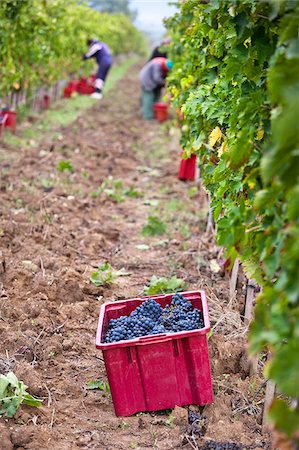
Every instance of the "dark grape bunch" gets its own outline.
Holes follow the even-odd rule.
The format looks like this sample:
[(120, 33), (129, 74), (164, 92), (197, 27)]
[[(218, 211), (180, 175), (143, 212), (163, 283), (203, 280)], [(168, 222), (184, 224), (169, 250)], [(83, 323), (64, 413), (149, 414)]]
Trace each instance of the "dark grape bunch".
[(206, 417), (201, 415), (200, 413), (195, 411), (189, 410), (188, 415), (188, 421), (189, 425), (188, 430), (188, 434), (193, 435), (204, 436), (204, 435), (206, 431)]
[(204, 324), (201, 312), (196, 308), (192, 308), (192, 303), (180, 294), (175, 294), (172, 298), (171, 304), (166, 306), (164, 309), (153, 299), (148, 299), (134, 310), (129, 316), (122, 316), (117, 319), (111, 319), (109, 325), (107, 333), (104, 340), (105, 343), (109, 343), (136, 338), (141, 336), (145, 336), (163, 333), (169, 333), (199, 329), (204, 327)]
[(203, 444), (205, 445), (201, 447), (202, 449), (203, 450), (240, 450), (240, 446), (234, 443), (223, 443), (214, 441), (210, 441)]
[(250, 448), (250, 446), (246, 447), (246, 446), (231, 442), (222, 443), (211, 440), (212, 441), (207, 441), (201, 448), (201, 450), (245, 450)]

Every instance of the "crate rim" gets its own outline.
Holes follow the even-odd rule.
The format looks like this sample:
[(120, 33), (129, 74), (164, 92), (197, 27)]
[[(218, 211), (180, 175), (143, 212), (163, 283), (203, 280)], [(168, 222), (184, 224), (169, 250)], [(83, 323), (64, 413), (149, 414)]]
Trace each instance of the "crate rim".
[[(210, 325), (206, 295), (204, 290), (198, 290), (194, 291), (177, 292), (164, 294), (158, 294), (150, 296), (144, 296), (121, 300), (122, 301), (107, 302), (101, 305), (96, 336), (96, 348), (103, 350), (111, 350), (117, 348), (133, 346), (141, 346), (161, 342), (165, 342), (171, 340), (187, 338), (194, 336), (207, 334), (210, 330)], [(146, 336), (141, 336), (137, 338), (119, 341), (112, 343), (105, 343), (101, 342), (102, 328), (103, 321), (107, 306), (119, 304), (119, 305), (128, 303), (127, 302), (139, 300), (140, 301), (145, 301), (149, 298), (162, 298), (175, 295), (177, 293), (182, 295), (199, 294), (202, 302), (202, 312), (205, 326), (199, 329), (193, 330), (159, 334)]]

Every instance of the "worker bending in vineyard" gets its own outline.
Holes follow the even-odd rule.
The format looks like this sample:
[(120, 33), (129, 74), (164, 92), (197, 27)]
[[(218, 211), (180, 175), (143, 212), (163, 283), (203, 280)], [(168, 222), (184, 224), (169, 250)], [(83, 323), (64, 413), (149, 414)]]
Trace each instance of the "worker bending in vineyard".
[(154, 48), (151, 55), (150, 60), (155, 58), (158, 57), (163, 57), (167, 58), (167, 48), (166, 48), (171, 42), (171, 38), (169, 37), (165, 37), (159, 45)]
[(165, 86), (165, 81), (168, 71), (172, 68), (173, 64), (170, 60), (162, 57), (158, 57), (151, 60), (144, 66), (140, 73), (141, 89), (141, 101), (142, 115), (144, 119), (149, 120), (154, 118), (154, 104), (159, 100), (163, 86)]
[(95, 58), (98, 65), (98, 69), (96, 74), (95, 87), (95, 92), (90, 96), (96, 99), (102, 99), (102, 92), (107, 75), (112, 64), (112, 55), (110, 50), (108, 46), (104, 42), (100, 42), (96, 39), (88, 39), (87, 44), (89, 45), (89, 49), (87, 53), (82, 56), (84, 60), (91, 58)]

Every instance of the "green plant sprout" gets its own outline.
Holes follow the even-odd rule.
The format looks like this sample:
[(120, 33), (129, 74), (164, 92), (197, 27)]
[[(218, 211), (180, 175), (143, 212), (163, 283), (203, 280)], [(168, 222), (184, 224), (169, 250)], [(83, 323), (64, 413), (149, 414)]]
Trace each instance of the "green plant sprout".
[(73, 166), (71, 162), (72, 161), (64, 160), (59, 161), (59, 162), (56, 167), (58, 171), (62, 172), (66, 172), (73, 173), (74, 171)]
[(124, 195), (131, 198), (139, 198), (143, 196), (143, 193), (139, 191), (133, 187), (131, 186), (123, 191)]
[(20, 382), (13, 372), (10, 372), (5, 375), (0, 375), (0, 416), (5, 415), (9, 418), (13, 417), (16, 412), (22, 403), (29, 406), (38, 407), (42, 404), (41, 400), (34, 397), (27, 392), (27, 387), (21, 380)]
[(167, 230), (166, 224), (158, 217), (153, 215), (148, 217), (148, 219), (147, 223), (143, 226), (142, 231), (142, 235), (147, 237), (150, 236), (159, 236), (164, 234)]
[(111, 199), (117, 203), (121, 203), (125, 201), (125, 197), (137, 198), (142, 197), (143, 194), (135, 189), (134, 187), (124, 188), (123, 181), (119, 179), (114, 179), (110, 176), (102, 182), (97, 191), (93, 192), (91, 197), (95, 198), (102, 194), (104, 194)]
[(92, 272), (90, 276), (90, 280), (94, 285), (98, 287), (101, 286), (107, 286), (114, 283), (118, 277), (123, 276), (128, 276), (131, 274), (127, 272), (126, 273), (124, 268), (117, 270), (113, 269), (111, 265), (107, 262), (103, 263), (104, 264), (99, 265), (97, 270)]
[(94, 380), (92, 380), (87, 382), (86, 385), (86, 389), (89, 390), (98, 390), (96, 389), (103, 391), (107, 394), (110, 394), (110, 388), (108, 383), (98, 379)]
[(168, 278), (164, 277), (159, 278), (154, 275), (153, 275), (150, 281), (149, 286), (144, 286), (144, 294), (147, 295), (153, 295), (161, 293), (171, 293), (179, 291), (185, 289), (186, 285), (185, 281), (174, 276), (172, 278)]

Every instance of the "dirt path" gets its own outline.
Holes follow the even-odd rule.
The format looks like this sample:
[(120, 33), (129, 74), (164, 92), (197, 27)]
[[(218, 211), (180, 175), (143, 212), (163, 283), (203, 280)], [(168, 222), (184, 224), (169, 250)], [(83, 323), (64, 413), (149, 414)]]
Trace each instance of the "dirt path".
[[(43, 406), (38, 409), (23, 406), (13, 419), (0, 419), (1, 449), (68, 450), (78, 449), (194, 449), (207, 439), (259, 445), (261, 449), (268, 447), (260, 426), (262, 407), (262, 378), (248, 378), (248, 363), (245, 353), (244, 329), (240, 317), (243, 304), (228, 303), (228, 277), (214, 271), (219, 250), (211, 237), (205, 234), (206, 204), (204, 191), (198, 192), (195, 185), (179, 182), (176, 177), (179, 158), (178, 139), (176, 129), (154, 123), (144, 123), (138, 116), (138, 93), (136, 76), (134, 70), (99, 104), (67, 128), (61, 129), (55, 139), (46, 136), (38, 145), (21, 148), (3, 147), (0, 152), (0, 343), (0, 372), (14, 371), (29, 387), (29, 392), (43, 399)], [(103, 302), (141, 295), (152, 275), (183, 278), (189, 290), (203, 288), (208, 292), (211, 323), (217, 325), (209, 342), (216, 402), (204, 410), (206, 432), (203, 440), (188, 431), (188, 408), (179, 408), (166, 414), (144, 414), (127, 418), (115, 418), (109, 392), (86, 389), (86, 382), (97, 379), (107, 382), (101, 352), (95, 349), (95, 337), (99, 308)], [(118, 278), (111, 287), (95, 287), (89, 280), (90, 273), (106, 260), (116, 269), (123, 268), (132, 275)], [(150, 215), (159, 216), (167, 227), (167, 233), (157, 237), (143, 237), (141, 231)], [(98, 188), (104, 180), (109, 191), (101, 192)]]

